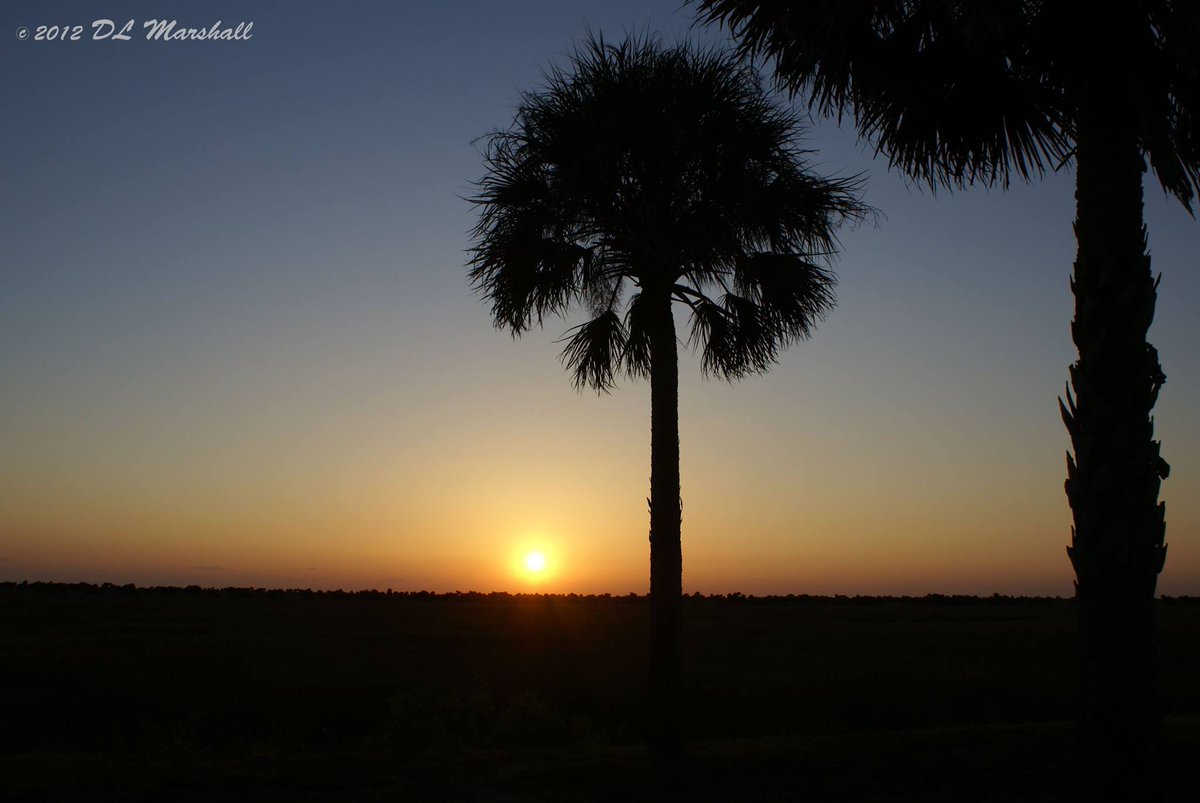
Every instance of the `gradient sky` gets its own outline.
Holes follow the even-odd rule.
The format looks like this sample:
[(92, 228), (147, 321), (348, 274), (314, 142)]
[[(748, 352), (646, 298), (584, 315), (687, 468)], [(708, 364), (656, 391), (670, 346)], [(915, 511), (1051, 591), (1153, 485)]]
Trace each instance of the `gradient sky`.
[[(627, 382), (609, 397), (574, 392), (557, 359), (565, 323), (516, 341), (496, 329), (466, 279), (471, 182), (483, 175), (476, 137), (510, 122), (518, 98), (591, 27), (617, 39), (623, 30), (659, 30), (669, 42), (688, 34), (692, 14), (677, 2), (254, 2), (5, 3), (0, 10), (0, 155), (0, 579), (312, 587), (644, 593), (648, 586), (649, 385)], [(682, 361), (681, 421), (686, 592), (1072, 594), (1064, 454), (1069, 444), (1056, 410), (1070, 361), (1073, 176), (1069, 169), (1031, 186), (937, 194), (909, 186), (848, 131), (818, 120), (806, 141), (820, 173), (867, 173), (867, 198), (886, 218), (843, 233), (838, 310), (768, 375), (734, 384), (702, 380), (694, 355)], [(1170, 550), (1159, 588), (1165, 594), (1200, 594), (1200, 320), (1200, 225), (1150, 183), (1145, 206), (1155, 270), (1164, 274), (1152, 337), (1168, 378), (1155, 415), (1172, 475), (1164, 485)], [(250, 42), (86, 42), (20, 42), (19, 26), (85, 24), (97, 19), (177, 18), (185, 26), (254, 21)], [(536, 545), (546, 551), (551, 570), (536, 584), (516, 569), (521, 554)]]

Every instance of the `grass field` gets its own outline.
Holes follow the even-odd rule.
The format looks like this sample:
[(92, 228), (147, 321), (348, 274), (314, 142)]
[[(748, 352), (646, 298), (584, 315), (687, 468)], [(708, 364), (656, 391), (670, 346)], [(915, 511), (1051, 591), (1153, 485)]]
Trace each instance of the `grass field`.
[[(653, 769), (640, 753), (647, 615), (645, 598), (342, 594), (146, 589), (0, 583), (0, 800), (609, 800), (666, 798), (721, 800), (1057, 800), (1068, 790), (1074, 693), (1073, 610), (1070, 601), (931, 597), (919, 599), (687, 599), (684, 696), (691, 750), (676, 768)], [(1170, 769), (1178, 800), (1191, 800), (1200, 752), (1200, 602), (1170, 599), (1159, 606)]]

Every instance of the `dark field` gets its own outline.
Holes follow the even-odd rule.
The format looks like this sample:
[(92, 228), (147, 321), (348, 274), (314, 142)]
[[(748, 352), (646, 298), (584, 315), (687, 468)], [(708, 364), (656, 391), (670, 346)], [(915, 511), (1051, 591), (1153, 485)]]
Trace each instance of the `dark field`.
[[(641, 800), (1058, 800), (1069, 790), (1074, 694), (1074, 610), (1069, 600), (973, 599), (687, 599), (685, 704), (692, 749), (676, 768), (654, 770), (640, 751), (647, 615), (645, 598), (358, 595), (0, 584), (0, 800)], [(1200, 602), (1168, 599), (1159, 605), (1168, 756), (1175, 800), (1194, 800), (1200, 749)]]

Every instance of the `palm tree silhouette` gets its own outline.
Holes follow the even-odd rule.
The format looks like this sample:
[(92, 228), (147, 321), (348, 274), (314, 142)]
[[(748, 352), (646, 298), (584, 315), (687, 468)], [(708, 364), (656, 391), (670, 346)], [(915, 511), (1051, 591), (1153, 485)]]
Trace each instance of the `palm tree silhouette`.
[(835, 227), (868, 211), (857, 199), (857, 179), (831, 180), (810, 175), (796, 143), (799, 119), (767, 95), (756, 72), (729, 54), (681, 45), (665, 49), (653, 38), (629, 38), (616, 46), (592, 37), (570, 58), (570, 70), (551, 69), (543, 90), (524, 93), (511, 127), (486, 136), (486, 173), (473, 200), (479, 209), (470, 265), (471, 281), (490, 303), (495, 325), (518, 335), (549, 317), (583, 308), (590, 319), (569, 330), (562, 356), (577, 386), (608, 392), (620, 373), (649, 378), (651, 387), (650, 610), (649, 747), (657, 757), (677, 753), (682, 743), (678, 713), (682, 576), (678, 412), (678, 356), (673, 304), (682, 304), (690, 321), (689, 345), (700, 350), (704, 372), (732, 380), (767, 370), (787, 343), (806, 337), (834, 303), (832, 275), (814, 262), (835, 253)]
[(1153, 437), (1152, 409), (1165, 378), (1156, 351), (1147, 341), (1159, 283), (1151, 274), (1142, 209), (1142, 176), (1148, 160), (1162, 186), (1189, 208), (1200, 179), (1200, 141), (1195, 124), (1200, 108), (1200, 4), (1178, 0), (1133, 0), (1109, 5), (1077, 0), (1007, 0), (982, 4), (961, 0), (913, 0), (842, 3), (700, 0), (701, 19), (726, 24), (740, 40), (740, 51), (774, 58), (777, 76), (793, 91), (809, 90), (811, 106), (825, 114), (853, 113), (859, 129), (896, 167), (932, 185), (1006, 184), (1013, 175), (1030, 180), (1073, 159), (1075, 165), (1077, 254), (1071, 286), (1076, 299), (1072, 336), (1079, 352), (1060, 411), (1072, 441), (1065, 492), (1075, 517), (1069, 556), (1075, 572), (1081, 636), (1081, 743), (1095, 790), (1127, 800), (1158, 795), (1156, 771), (1160, 723), (1153, 610), (1156, 582), (1165, 560), (1165, 511), (1157, 493), (1169, 470)]

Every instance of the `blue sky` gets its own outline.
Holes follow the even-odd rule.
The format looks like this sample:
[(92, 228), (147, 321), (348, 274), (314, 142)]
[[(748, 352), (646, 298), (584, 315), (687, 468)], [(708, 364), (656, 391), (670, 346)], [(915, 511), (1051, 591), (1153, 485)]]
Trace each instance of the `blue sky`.
[[(618, 39), (626, 29), (720, 43), (719, 32), (690, 30), (690, 12), (673, 2), (112, 3), (15, 3), (0, 7), (0, 90), (6, 111), (0, 197), (0, 375), (4, 376), (0, 440), (0, 577), (343, 586), (521, 587), (496, 566), (527, 540), (557, 549), (562, 590), (644, 591), (648, 388), (631, 383), (610, 397), (574, 394), (557, 360), (559, 325), (515, 342), (495, 329), (465, 280), (472, 182), (483, 174), (476, 138), (509, 122), (519, 98), (590, 29)], [(1072, 175), (1069, 169), (1031, 186), (943, 194), (912, 187), (836, 124), (816, 120), (807, 140), (817, 172), (867, 175), (866, 200), (884, 212), (879, 224), (843, 231), (838, 307), (810, 342), (791, 348), (771, 375), (732, 385), (701, 380), (696, 360), (685, 361), (681, 400), (687, 591), (1070, 593), (1063, 430), (1055, 407), (1071, 360)], [(1200, 594), (1200, 425), (1196, 422), (1200, 227), (1150, 183), (1145, 207), (1155, 270), (1164, 274), (1153, 337), (1168, 377), (1156, 414), (1172, 476), (1164, 486), (1171, 551), (1161, 590)], [(174, 18), (191, 27), (254, 21), (249, 42), (35, 42), (16, 38), (20, 26), (89, 24), (97, 19)]]

